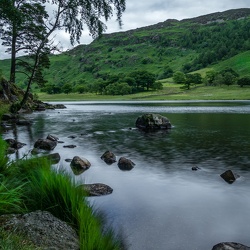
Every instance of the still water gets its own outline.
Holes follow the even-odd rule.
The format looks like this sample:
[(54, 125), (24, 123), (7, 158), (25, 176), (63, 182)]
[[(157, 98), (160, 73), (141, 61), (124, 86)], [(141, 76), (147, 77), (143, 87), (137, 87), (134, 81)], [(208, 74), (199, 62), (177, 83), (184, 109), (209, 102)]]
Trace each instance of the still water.
[[(65, 144), (59, 144), (52, 152), (59, 152), (62, 159), (56, 168), (63, 168), (73, 176), (78, 183), (104, 183), (115, 189), (111, 195), (100, 197), (89, 198), (91, 204), (105, 213), (111, 225), (118, 231), (122, 233), (128, 245), (129, 250), (211, 250), (214, 244), (225, 241), (233, 241), (250, 246), (250, 102), (142, 102), (65, 102), (67, 109), (33, 113), (26, 117), (34, 121), (33, 126), (29, 128), (19, 127), (14, 135), (18, 140), (27, 144), (20, 152), (19, 158), (31, 149), (38, 138), (44, 138), (49, 134), (56, 135)], [(140, 114), (152, 112), (167, 116), (170, 120), (173, 126), (172, 130), (152, 133), (145, 133), (135, 129), (135, 121)], [(131, 159), (136, 165), (132, 171), (121, 171), (116, 164), (106, 165), (99, 157), (107, 150), (114, 152), (118, 159), (122, 156)], [(87, 158), (92, 164), (89, 170), (80, 175), (75, 176), (65, 158), (72, 158), (77, 155)], [(237, 181), (229, 185), (219, 175), (229, 168), (241, 176)], [(3, 134), (3, 138), (13, 138), (13, 132)], [(198, 166), (201, 170), (195, 172), (190, 169), (194, 166)], [(72, 149), (62, 147), (71, 144), (77, 145)], [(67, 137), (72, 136), (77, 136), (73, 139)]]

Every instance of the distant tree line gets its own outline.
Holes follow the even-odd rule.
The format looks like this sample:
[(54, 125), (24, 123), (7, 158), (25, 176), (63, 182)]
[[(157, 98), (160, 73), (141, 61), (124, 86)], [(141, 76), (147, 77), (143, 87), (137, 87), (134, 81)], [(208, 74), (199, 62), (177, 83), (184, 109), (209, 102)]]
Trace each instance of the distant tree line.
[(158, 90), (163, 88), (162, 83), (156, 81), (156, 76), (152, 73), (145, 70), (139, 71), (134, 71), (128, 74), (122, 74), (124, 73), (116, 74), (109, 74), (107, 73), (99, 74), (99, 76), (96, 80), (91, 83), (87, 83), (86, 81), (82, 79), (69, 83), (54, 84), (48, 83), (41, 90), (50, 94), (66, 93), (67, 94), (72, 92), (81, 93), (79, 94), (88, 92), (93, 93), (104, 95), (123, 95), (141, 92), (151, 90)]
[[(48, 83), (40, 90), (49, 94), (70, 93), (77, 93), (81, 94), (86, 93), (92, 93), (104, 95), (124, 95), (142, 92), (152, 90), (159, 90), (163, 89), (163, 84), (159, 80), (159, 76), (157, 77), (153, 74), (145, 70), (136, 71), (126, 74), (122, 73), (116, 74), (110, 74), (106, 73), (100, 74), (96, 80), (90, 83), (83, 79), (81, 79), (71, 82), (61, 82), (60, 84)], [(195, 86), (200, 84), (204, 84), (208, 86), (232, 85), (237, 84), (241, 87), (246, 86), (250, 86), (250, 76), (241, 77), (238, 73), (231, 68), (226, 68), (220, 71), (211, 70), (206, 72), (206, 74), (203, 78), (200, 73), (186, 73), (179, 71), (174, 72), (169, 66), (167, 66), (162, 74), (167, 78), (172, 77), (174, 83), (180, 84), (182, 89), (190, 89), (191, 86)]]
[(213, 86), (230, 85), (237, 84), (241, 87), (246, 86), (250, 86), (250, 76), (239, 77), (241, 76), (231, 68), (226, 68), (220, 71), (210, 70), (212, 71), (207, 71), (206, 74), (204, 78), (202, 78), (201, 74), (197, 73), (195, 73), (191, 74), (178, 71), (173, 74), (173, 81), (178, 84), (183, 84), (182, 88), (190, 89), (191, 84), (195, 85), (203, 83), (208, 86)]

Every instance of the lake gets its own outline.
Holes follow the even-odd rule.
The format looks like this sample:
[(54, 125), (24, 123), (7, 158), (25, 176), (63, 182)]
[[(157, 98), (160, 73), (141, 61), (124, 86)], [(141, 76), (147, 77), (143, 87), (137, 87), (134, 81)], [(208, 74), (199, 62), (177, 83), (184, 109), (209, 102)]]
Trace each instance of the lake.
[[(49, 110), (45, 112), (35, 112), (25, 117), (34, 121), (32, 127), (19, 127), (14, 131), (2, 134), (4, 138), (15, 138), (28, 144), (19, 151), (19, 158), (32, 149), (35, 141), (39, 138), (46, 138), (49, 133), (55, 135), (64, 143), (58, 145), (52, 152), (59, 152), (62, 159), (56, 167), (66, 169), (78, 183), (103, 183), (112, 187), (114, 191), (111, 195), (89, 198), (90, 203), (106, 215), (110, 224), (117, 232), (121, 232), (130, 250), (160, 249), (177, 250), (211, 250), (214, 245), (220, 242), (233, 241), (250, 246), (250, 113), (250, 101), (217, 101), (203, 102), (199, 101), (181, 102), (157, 102), (65, 102), (67, 109), (59, 110)], [(135, 129), (135, 122), (138, 116), (145, 113), (158, 113), (169, 118), (173, 126), (172, 130), (147, 133)], [(123, 156), (132, 160), (137, 165), (130, 171), (121, 171), (116, 164), (108, 165), (99, 158), (106, 150), (110, 150), (117, 156), (117, 160)], [(77, 155), (86, 158), (93, 164), (88, 170), (80, 175), (74, 175), (66, 158), (72, 158)], [(241, 176), (232, 184), (228, 184), (219, 175), (229, 169)], [(77, 145), (72, 149), (62, 147), (69, 144)], [(191, 171), (194, 166), (200, 167), (199, 171)], [(68, 138), (75, 135), (74, 139)]]

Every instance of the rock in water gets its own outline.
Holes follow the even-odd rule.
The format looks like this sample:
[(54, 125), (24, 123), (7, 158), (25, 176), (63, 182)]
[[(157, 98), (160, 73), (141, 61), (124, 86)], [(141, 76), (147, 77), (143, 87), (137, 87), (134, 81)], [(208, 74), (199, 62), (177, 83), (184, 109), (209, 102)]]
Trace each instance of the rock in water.
[(240, 177), (240, 176), (232, 172), (232, 170), (228, 170), (226, 171), (220, 175), (224, 180), (230, 184), (232, 184), (236, 179)]
[(86, 170), (91, 166), (91, 164), (88, 160), (84, 158), (80, 158), (79, 156), (74, 156), (74, 158), (72, 160), (70, 165), (74, 174), (78, 175), (82, 173)]
[(34, 147), (35, 148), (46, 150), (52, 150), (57, 146), (57, 142), (55, 141), (50, 140), (46, 139), (39, 139), (35, 142)]
[(101, 158), (104, 162), (108, 164), (112, 164), (112, 163), (116, 162), (116, 156), (110, 151), (106, 151), (101, 157)]
[(172, 127), (170, 122), (168, 118), (158, 114), (146, 114), (139, 116), (136, 121), (136, 127), (143, 130), (154, 130), (165, 129), (169, 129)]
[(83, 189), (87, 194), (89, 196), (101, 196), (111, 194), (113, 191), (113, 189), (109, 186), (105, 184), (99, 183), (96, 183), (92, 184), (85, 184), (78, 186), (78, 187)]
[(131, 160), (124, 157), (121, 157), (118, 162), (118, 165), (119, 169), (126, 171), (132, 170), (135, 165), (135, 163), (131, 161)]
[(47, 150), (52, 150), (56, 147), (57, 143), (56, 141), (52, 141), (47, 139), (38, 139), (35, 143), (34, 148), (37, 148)]
[(211, 249), (213, 250), (250, 250), (250, 247), (248, 247), (239, 243), (231, 242), (222, 242), (224, 243), (220, 243), (216, 245)]

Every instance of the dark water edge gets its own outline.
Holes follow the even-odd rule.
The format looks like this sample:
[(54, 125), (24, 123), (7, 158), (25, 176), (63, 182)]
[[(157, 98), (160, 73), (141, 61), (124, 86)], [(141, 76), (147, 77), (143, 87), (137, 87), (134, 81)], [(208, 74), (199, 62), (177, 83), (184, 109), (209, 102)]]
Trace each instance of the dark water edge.
[[(57, 146), (52, 152), (59, 152), (62, 158), (60, 164), (54, 167), (66, 169), (78, 183), (91, 183), (100, 182), (110, 185), (114, 190), (113, 194), (108, 196), (89, 199), (90, 203), (104, 212), (115, 229), (121, 230), (129, 245), (129, 249), (159, 249), (180, 250), (211, 249), (216, 243), (224, 241), (235, 241), (250, 246), (250, 198), (249, 194), (250, 180), (250, 101), (230, 102), (212, 101), (214, 102), (143, 102), (64, 102), (68, 109), (62, 110), (53, 110), (31, 114), (26, 117), (34, 121), (33, 127), (18, 127), (15, 132), (4, 133), (3, 138), (15, 137), (20, 141), (28, 144), (19, 153), (19, 157), (31, 150), (37, 138), (44, 138), (50, 133), (58, 136), (64, 143)], [(174, 126), (172, 130), (153, 133), (145, 133), (137, 130), (134, 125), (137, 117), (143, 113), (154, 112), (168, 117)], [(126, 172), (120, 170), (116, 163), (110, 166), (105, 164), (99, 157), (107, 150), (112, 150), (118, 157), (125, 156), (137, 164), (133, 170)], [(76, 155), (87, 158), (92, 164), (91, 168), (82, 174), (75, 177), (65, 158), (71, 158)], [(241, 176), (236, 182), (230, 185), (220, 178), (220, 174), (230, 168)], [(66, 144), (74, 144), (78, 147), (73, 149), (63, 148)], [(200, 171), (191, 171), (192, 166), (200, 166)], [(75, 140), (67, 137), (71, 135), (76, 135)]]

